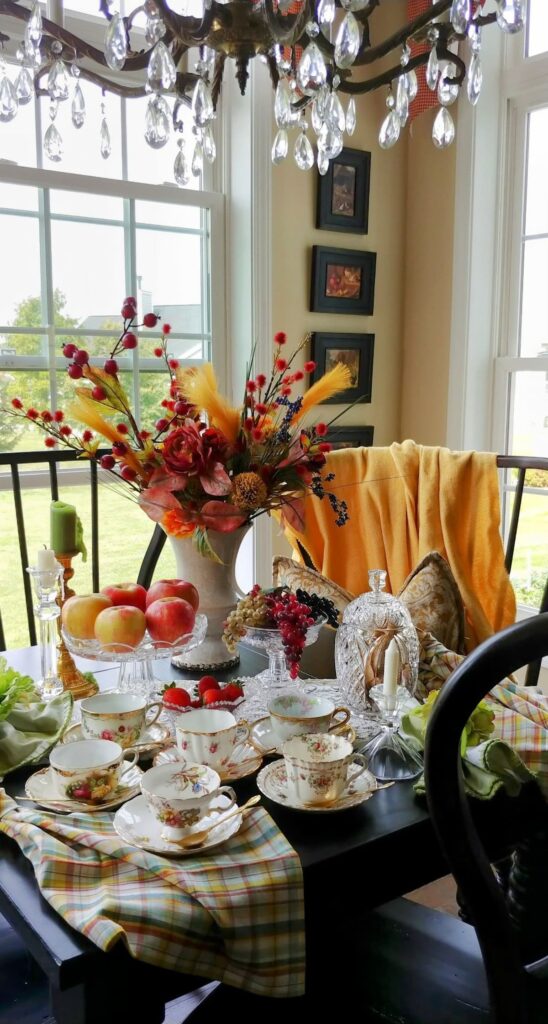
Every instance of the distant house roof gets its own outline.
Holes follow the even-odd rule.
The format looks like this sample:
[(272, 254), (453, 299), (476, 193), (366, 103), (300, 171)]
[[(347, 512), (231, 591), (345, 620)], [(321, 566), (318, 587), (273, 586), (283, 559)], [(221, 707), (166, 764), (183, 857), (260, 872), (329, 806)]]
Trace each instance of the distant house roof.
[[(200, 335), (202, 331), (202, 313), (200, 304), (153, 304), (153, 311), (165, 322), (170, 324), (174, 332)], [(120, 313), (109, 313), (101, 315), (89, 315), (82, 320), (80, 327), (91, 332), (98, 330), (109, 330), (113, 325), (117, 331), (121, 323)]]

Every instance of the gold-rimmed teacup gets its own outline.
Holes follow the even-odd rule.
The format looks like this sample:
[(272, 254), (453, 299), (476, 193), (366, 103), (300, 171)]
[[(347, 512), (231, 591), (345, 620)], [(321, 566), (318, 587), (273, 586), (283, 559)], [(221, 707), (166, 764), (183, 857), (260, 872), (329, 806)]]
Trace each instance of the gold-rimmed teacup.
[(350, 711), (344, 707), (338, 707), (329, 699), (318, 694), (285, 693), (273, 698), (268, 707), (271, 724), (276, 738), (282, 743), (294, 737), (310, 733), (338, 733), (346, 727), (350, 717)]
[[(144, 729), (156, 721), (162, 709), (161, 702), (148, 703), (138, 694), (116, 692), (100, 693), (81, 701), (81, 723), (82, 735), (87, 739), (101, 739), (117, 742), (124, 750), (139, 742)], [(155, 713), (147, 717), (154, 709)]]
[(249, 739), (250, 729), (247, 723), (238, 721), (228, 710), (202, 708), (185, 713), (176, 726), (176, 738), (178, 751), (182, 759), (210, 766), (218, 771), (226, 767), (234, 758)]

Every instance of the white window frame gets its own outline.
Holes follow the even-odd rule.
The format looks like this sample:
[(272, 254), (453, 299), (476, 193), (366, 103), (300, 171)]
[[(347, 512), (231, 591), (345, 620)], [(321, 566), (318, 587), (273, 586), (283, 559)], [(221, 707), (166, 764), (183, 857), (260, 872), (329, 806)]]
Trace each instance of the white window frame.
[[(548, 105), (548, 52), (525, 59), (526, 36), (507, 37), (494, 31), (483, 33), (484, 88), (476, 108), (461, 100), (457, 136), (452, 312), (446, 442), (450, 448), (490, 450), (505, 454), (508, 447), (511, 374), (517, 370), (548, 371), (548, 358), (519, 356), (517, 352), (521, 282), (521, 272), (516, 275), (515, 266), (521, 267), (521, 241), (525, 172), (527, 114), (533, 108)], [(518, 607), (518, 620), (535, 614), (530, 608)], [(512, 488), (501, 478), (503, 492)]]
[[(207, 214), (204, 225), (206, 244), (204, 248), (203, 296), (210, 309), (210, 351), (208, 355), (212, 360), (219, 380), (223, 386), (227, 378), (227, 334), (225, 328), (225, 275), (224, 258), (225, 238), (224, 197), (218, 193), (178, 189), (141, 183), (94, 177), (0, 163), (0, 182), (10, 184), (96, 195), (100, 194), (128, 200), (158, 202), (175, 205), (185, 205), (201, 209)], [(0, 370), (47, 369), (52, 373), (63, 366), (55, 354), (55, 328), (49, 323), (40, 328), (32, 328), (32, 334), (43, 333), (48, 340), (48, 356), (26, 356), (0, 355)], [(122, 370), (141, 369), (148, 372), (163, 372), (154, 358), (140, 358), (136, 349), (131, 356), (120, 357), (119, 364)], [(128, 293), (134, 293), (136, 288), (136, 271), (134, 259), (130, 260), (131, 265), (126, 270), (126, 282)], [(28, 473), (25, 477), (25, 486), (40, 486), (48, 474)], [(113, 333), (70, 328), (71, 335), (88, 335), (92, 333), (111, 338)], [(85, 476), (85, 470), (67, 470), (72, 483), (76, 483)], [(134, 373), (134, 408), (139, 409), (138, 384), (138, 373)], [(48, 288), (51, 288), (51, 266), (43, 268)], [(10, 480), (0, 476), (0, 489), (10, 488)], [(131, 252), (135, 252), (134, 237)], [(174, 333), (173, 338), (185, 337)], [(195, 361), (187, 360), (185, 365)]]

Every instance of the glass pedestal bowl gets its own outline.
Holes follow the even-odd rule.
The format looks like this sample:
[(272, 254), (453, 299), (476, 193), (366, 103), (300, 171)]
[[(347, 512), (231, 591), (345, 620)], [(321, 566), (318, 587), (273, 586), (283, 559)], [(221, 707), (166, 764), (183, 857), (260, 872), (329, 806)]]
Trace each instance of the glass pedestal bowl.
[(194, 626), (191, 632), (180, 637), (173, 643), (152, 640), (147, 631), (141, 642), (135, 647), (119, 644), (103, 645), (96, 640), (81, 640), (72, 636), (63, 629), (63, 637), (67, 648), (71, 654), (102, 662), (119, 664), (119, 675), (116, 687), (119, 691), (135, 693), (146, 697), (163, 687), (165, 680), (155, 679), (153, 665), (156, 660), (173, 657), (189, 651), (203, 642), (207, 628), (207, 617), (200, 613), (196, 615)]
[[(249, 713), (249, 707), (253, 704), (252, 712), (258, 716), (267, 714), (269, 701), (278, 693), (295, 687), (297, 680), (292, 678), (286, 660), (281, 634), (277, 628), (255, 627), (246, 627), (246, 633), (242, 640), (244, 644), (263, 651), (268, 655), (269, 665), (265, 670), (246, 680), (246, 717)], [(321, 616), (307, 629), (304, 646), (309, 646), (317, 640), (320, 630), (327, 620), (325, 616)]]

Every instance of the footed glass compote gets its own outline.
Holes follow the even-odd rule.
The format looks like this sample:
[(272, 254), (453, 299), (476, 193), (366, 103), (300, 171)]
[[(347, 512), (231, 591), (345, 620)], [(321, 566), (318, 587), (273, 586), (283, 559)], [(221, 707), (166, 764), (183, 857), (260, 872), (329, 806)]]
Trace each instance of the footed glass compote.
[(399, 685), (393, 694), (385, 693), (383, 685), (379, 684), (371, 688), (370, 696), (379, 710), (381, 732), (359, 749), (367, 759), (369, 769), (378, 780), (393, 781), (413, 778), (419, 775), (424, 767), (421, 754), (405, 739), (398, 732), (401, 716), (409, 700), (409, 691), (404, 687)]
[(166, 680), (155, 679), (153, 664), (156, 660), (177, 656), (187, 652), (202, 643), (206, 634), (207, 626), (207, 617), (197, 613), (192, 631), (180, 637), (173, 643), (152, 640), (147, 631), (141, 643), (134, 647), (118, 643), (109, 645), (105, 645), (96, 640), (81, 640), (71, 636), (64, 628), (62, 632), (66, 646), (71, 653), (94, 660), (119, 663), (119, 675), (116, 688), (120, 691), (134, 693), (147, 696), (161, 688)]
[[(243, 642), (248, 645), (265, 651), (269, 659), (269, 666), (250, 680), (252, 684), (259, 684), (252, 694), (249, 682), (246, 688), (246, 716), (249, 715), (249, 708), (253, 702), (253, 712), (259, 715), (263, 715), (267, 713), (269, 703), (272, 697), (278, 693), (295, 687), (297, 681), (291, 677), (287, 662), (280, 631), (276, 628), (256, 627), (247, 627)], [(317, 640), (321, 627), (326, 623), (326, 617), (322, 615), (307, 629), (305, 640), (305, 647), (312, 644)]]

